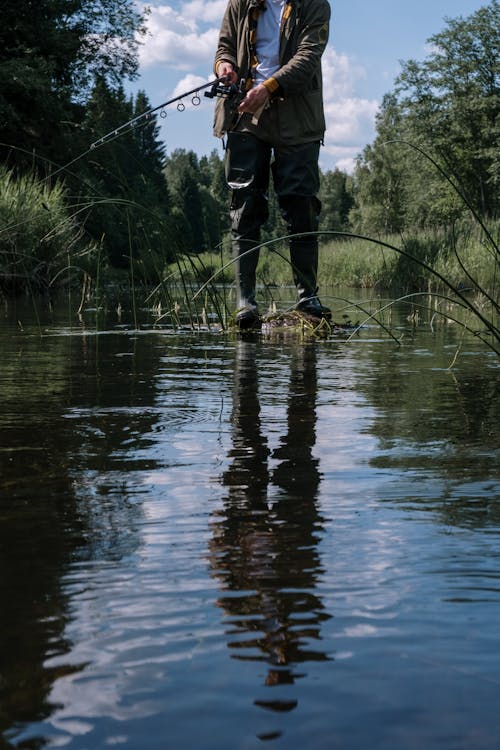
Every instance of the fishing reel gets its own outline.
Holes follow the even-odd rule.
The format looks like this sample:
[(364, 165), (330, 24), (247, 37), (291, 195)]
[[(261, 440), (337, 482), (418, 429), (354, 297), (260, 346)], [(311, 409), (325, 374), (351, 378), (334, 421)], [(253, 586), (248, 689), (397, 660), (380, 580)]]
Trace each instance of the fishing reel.
[(239, 85), (232, 83), (226, 83), (224, 80), (220, 79), (215, 82), (209, 90), (204, 92), (205, 97), (212, 98), (224, 98), (229, 100), (232, 106), (237, 107), (240, 102), (245, 98), (246, 93), (244, 90), (244, 79), (242, 79)]

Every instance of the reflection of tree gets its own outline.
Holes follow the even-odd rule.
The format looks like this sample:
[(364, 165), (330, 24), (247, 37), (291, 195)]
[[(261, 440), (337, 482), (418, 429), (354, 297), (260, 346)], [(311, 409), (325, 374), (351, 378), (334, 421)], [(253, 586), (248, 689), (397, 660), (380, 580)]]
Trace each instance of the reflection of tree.
[[(53, 710), (47, 701), (53, 681), (66, 672), (80, 669), (75, 665), (47, 666), (50, 657), (68, 653), (72, 647), (63, 634), (71, 616), (69, 598), (63, 580), (73, 561), (83, 558), (113, 559), (131, 553), (140, 542), (137, 531), (141, 504), (131, 499), (126, 474), (138, 466), (130, 461), (130, 454), (140, 447), (144, 433), (150, 433), (154, 419), (146, 408), (155, 398), (155, 381), (136, 368), (157, 368), (158, 351), (140, 341), (134, 356), (120, 357), (127, 340), (122, 337), (106, 337), (99, 350), (94, 339), (63, 337), (22, 341), (19, 348), (9, 341), (5, 343), (0, 370), (3, 402), (0, 417), (0, 495), (1, 507), (0, 538), (0, 606), (2, 613), (2, 636), (0, 640), (0, 732), (17, 723), (41, 719)], [(111, 470), (119, 467), (121, 479), (119, 485)], [(41, 740), (28, 745), (33, 748), (44, 744)]]
[[(315, 348), (310, 346), (299, 347), (292, 357), (287, 413), (287, 431), (272, 457), (264, 436), (258, 390), (259, 343), (245, 339), (237, 342), (237, 354), (233, 400), (231, 465), (222, 478), (228, 490), (223, 509), (215, 516), (210, 550), (212, 567), (223, 586), (218, 602), (230, 618), (231, 628), (227, 633), (233, 658), (267, 662), (268, 668), (265, 685), (269, 687), (290, 684), (303, 675), (296, 671), (296, 665), (309, 661), (327, 660), (326, 654), (310, 642), (319, 640), (320, 622), (328, 617), (315, 590), (316, 580), (321, 571), (317, 544), (323, 523), (316, 506), (320, 474), (312, 450), (315, 441), (316, 395)], [(295, 700), (282, 700), (274, 696), (255, 704), (275, 710), (289, 710), (297, 705)], [(270, 460), (280, 461), (273, 471), (269, 468)]]
[(431, 496), (421, 491), (416, 492), (418, 503), (435, 503), (440, 497), (443, 501), (442, 514), (446, 522), (455, 525), (483, 522), (498, 523), (498, 508), (486, 487), (488, 482), (496, 484), (498, 480), (498, 447), (500, 443), (500, 385), (497, 368), (485, 366), (484, 352), (460, 358), (457, 367), (450, 372), (450, 350), (439, 340), (430, 358), (412, 350), (391, 352), (369, 351), (370, 364), (368, 377), (359, 377), (357, 388), (364, 393), (375, 408), (375, 416), (369, 431), (379, 439), (380, 450), (369, 463), (376, 468), (395, 470), (404, 478), (403, 472), (418, 472), (421, 479), (425, 473), (442, 483), (434, 485)]

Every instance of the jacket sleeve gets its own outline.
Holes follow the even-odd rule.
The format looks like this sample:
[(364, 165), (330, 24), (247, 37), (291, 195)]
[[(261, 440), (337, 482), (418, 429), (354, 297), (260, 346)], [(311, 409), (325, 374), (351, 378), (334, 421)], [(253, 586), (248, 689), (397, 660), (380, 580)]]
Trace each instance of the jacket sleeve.
[(280, 93), (286, 96), (292, 96), (319, 86), (318, 82), (313, 79), (320, 74), (321, 69), (320, 65), (321, 57), (327, 45), (329, 33), (329, 25), (331, 12), (329, 3), (325, 0), (303, 0), (298, 23), (284, 50), (284, 62), (282, 66), (273, 76), (279, 87)]
[(222, 21), (220, 30), (217, 50), (215, 55), (214, 66), (214, 71), (217, 76), (217, 67), (219, 62), (224, 61), (230, 62), (238, 72), (237, 57), (238, 25), (239, 21), (238, 3), (237, 0), (229, 0)]

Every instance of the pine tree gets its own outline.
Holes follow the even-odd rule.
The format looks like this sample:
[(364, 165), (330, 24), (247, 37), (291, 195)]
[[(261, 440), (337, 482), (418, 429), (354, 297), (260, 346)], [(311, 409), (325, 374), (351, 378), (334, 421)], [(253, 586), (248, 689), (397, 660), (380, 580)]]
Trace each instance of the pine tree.
[(14, 148), (4, 149), (11, 159), (22, 161), (23, 150), (36, 153), (62, 164), (75, 156), (74, 148), (75, 130), (82, 117), (82, 109), (96, 75), (116, 87), (125, 77), (134, 77), (137, 71), (138, 35), (144, 30), (143, 19), (132, 0), (2, 0), (0, 7), (0, 141)]
[[(86, 180), (94, 185), (94, 194), (108, 199), (102, 203), (95, 202), (88, 224), (96, 238), (104, 235), (109, 258), (112, 265), (119, 267), (130, 265), (130, 252), (137, 260), (146, 254), (153, 253), (166, 260), (175, 251), (170, 220), (170, 203), (166, 180), (163, 172), (164, 154), (163, 147), (158, 138), (159, 129), (154, 115), (144, 124), (123, 133), (95, 149), (85, 166)], [(123, 88), (111, 89), (103, 79), (98, 78), (87, 106), (87, 115), (83, 126), (89, 140), (94, 140), (149, 109), (150, 105), (144, 93), (138, 94), (135, 101), (126, 98)]]

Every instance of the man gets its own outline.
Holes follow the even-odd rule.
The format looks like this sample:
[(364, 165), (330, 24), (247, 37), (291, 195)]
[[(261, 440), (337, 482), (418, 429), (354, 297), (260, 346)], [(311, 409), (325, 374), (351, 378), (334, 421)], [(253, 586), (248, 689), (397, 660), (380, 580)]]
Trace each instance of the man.
[(327, 43), (331, 7), (326, 0), (229, 0), (222, 23), (214, 67), (216, 75), (242, 87), (244, 95), (236, 110), (229, 99), (218, 99), (215, 110), (214, 134), (219, 137), (227, 136), (226, 173), (228, 183), (233, 190), (230, 212), (232, 224), (232, 246), (235, 259), (238, 300), (237, 323), (242, 329), (259, 325), (259, 315), (255, 297), (256, 274), (260, 228), (268, 217), (267, 194), (271, 170), (280, 209), (290, 236), (290, 256), (298, 298), (297, 309), (316, 317), (330, 317), (330, 310), (322, 305), (317, 295), (318, 242), (316, 232), (321, 204), (316, 196), (319, 189), (318, 156), (325, 129), (322, 90), (321, 57)]

